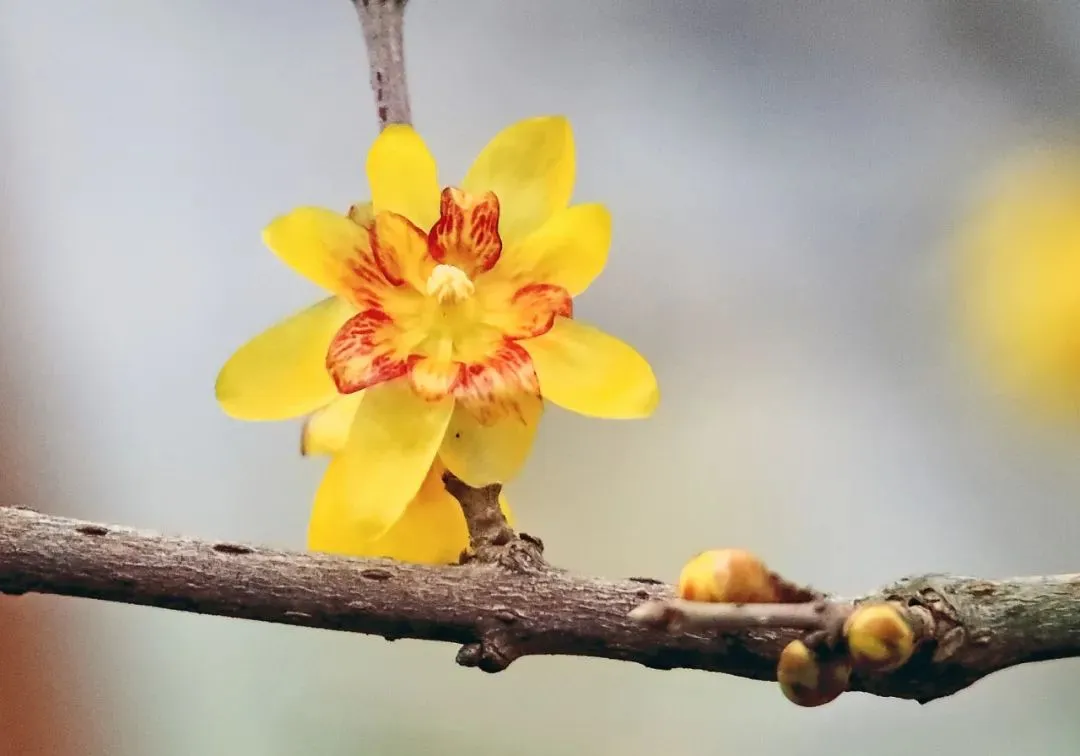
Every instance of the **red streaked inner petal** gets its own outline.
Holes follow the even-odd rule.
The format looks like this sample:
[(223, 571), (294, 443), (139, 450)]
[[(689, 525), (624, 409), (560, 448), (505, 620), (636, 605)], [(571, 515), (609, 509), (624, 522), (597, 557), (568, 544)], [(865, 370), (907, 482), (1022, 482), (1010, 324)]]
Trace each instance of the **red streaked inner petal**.
[(465, 367), (462, 363), (430, 357), (421, 357), (412, 364), (409, 371), (409, 377), (413, 387), (417, 393), (430, 400), (440, 399), (451, 393), (461, 382)]
[(572, 317), (573, 309), (572, 298), (566, 289), (558, 285), (537, 283), (523, 286), (514, 293), (510, 300), (505, 333), (508, 338), (519, 339), (535, 337), (550, 331), (557, 316)]
[(505, 340), (495, 348), (487, 358), (481, 361), (465, 363), (458, 384), (453, 391), (454, 397), (482, 422), (490, 422), (491, 417), (522, 413), (517, 403), (522, 396), (540, 396), (539, 383), (529, 355), (522, 347), (510, 340)]
[(445, 188), (441, 196), (440, 218), (431, 229), (428, 236), (428, 244), (431, 257), (437, 262), (452, 265), (464, 271), (470, 278), (495, 266), (502, 252), (502, 244), (498, 229), (500, 209), (497, 197), (490, 191), (474, 195), (455, 188)]
[(347, 260), (342, 282), (342, 295), (360, 311), (379, 310), (388, 314), (400, 324), (410, 321), (422, 307), (424, 297), (418, 287), (423, 285), (421, 272), (426, 260), (429, 265), (434, 264), (427, 255), (426, 235), (405, 218), (391, 213), (379, 213), (365, 228), (365, 243), (357, 246)]
[(380, 264), (372, 246), (357, 248), (347, 261), (348, 273), (344, 282), (343, 296), (358, 308), (362, 310), (377, 308), (381, 309), (387, 296), (400, 284), (384, 273), (384, 266)]
[(570, 293), (560, 285), (524, 281), (519, 278), (512, 281), (495, 278), (491, 276), (484, 276), (477, 281), (477, 297), (481, 303), (483, 324), (496, 330), (505, 338), (516, 340), (531, 338), (542, 335), (551, 329), (557, 317), (573, 318), (573, 303)]
[(378, 309), (369, 309), (350, 318), (341, 328), (331, 341), (326, 358), (326, 367), (340, 393), (349, 394), (404, 375), (408, 371), (410, 360), (408, 350), (403, 350), (403, 332), (387, 313)]
[(402, 286), (405, 282), (401, 263), (396, 254), (393, 246), (379, 243), (377, 236), (372, 234), (372, 248), (374, 260), (379, 270), (387, 281), (395, 287)]

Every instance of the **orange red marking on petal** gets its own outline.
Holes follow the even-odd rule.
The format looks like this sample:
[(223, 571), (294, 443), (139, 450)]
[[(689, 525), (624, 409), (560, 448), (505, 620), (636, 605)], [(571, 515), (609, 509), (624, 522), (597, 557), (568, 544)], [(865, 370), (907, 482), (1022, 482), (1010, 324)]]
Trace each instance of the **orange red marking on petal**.
[(502, 243), (498, 229), (500, 211), (498, 197), (490, 191), (477, 195), (469, 194), (457, 188), (448, 187), (443, 190), (441, 197), (440, 218), (431, 229), (428, 236), (430, 256), (437, 262), (456, 266), (470, 277), (493, 268), (502, 253)]
[(402, 265), (393, 246), (381, 241), (374, 229), (370, 229), (371, 246), (375, 264), (386, 281), (395, 287), (402, 286), (405, 282)]
[(375, 261), (386, 280), (395, 286), (408, 284), (421, 291), (427, 276), (435, 265), (428, 253), (428, 234), (404, 216), (390, 212), (383, 212), (376, 215), (369, 228), (371, 245)]
[(466, 366), (459, 362), (442, 360), (426, 357), (414, 361), (409, 371), (409, 377), (415, 391), (426, 399), (434, 401), (442, 398), (455, 391), (462, 382)]
[(326, 358), (326, 367), (339, 392), (343, 394), (349, 394), (404, 375), (408, 372), (410, 364), (415, 358), (397, 354), (394, 344), (402, 332), (390, 316), (381, 310), (372, 308), (353, 316), (341, 328), (331, 341)]
[(500, 205), (495, 193), (472, 194), (450, 186), (441, 192), (440, 217), (426, 235), (407, 219), (394, 217), (370, 218), (357, 211), (357, 220), (366, 224), (371, 247), (357, 247), (349, 262), (349, 298), (363, 311), (346, 322), (333, 339), (327, 352), (326, 366), (339, 392), (348, 394), (406, 375), (416, 393), (434, 401), (450, 394), (482, 422), (511, 413), (523, 418), (520, 402), (523, 396), (540, 397), (539, 383), (528, 352), (514, 341), (539, 336), (550, 330), (558, 316), (570, 318), (574, 314), (571, 294), (562, 286), (546, 283), (505, 282), (493, 301), (503, 313), (485, 326), (493, 329), (490, 352), (478, 361), (474, 359), (488, 349), (473, 353), (473, 362), (413, 353), (402, 340), (406, 333), (393, 318), (407, 316), (395, 310), (393, 290), (406, 286), (411, 293), (423, 279), (424, 272), (437, 263), (455, 266), (470, 278), (492, 269), (503, 253), (499, 230)]
[(483, 362), (466, 363), (459, 383), (453, 392), (456, 399), (482, 423), (507, 414), (516, 414), (524, 421), (517, 399), (522, 395), (540, 396), (539, 383), (529, 355), (521, 346), (510, 340), (506, 340)]
[[(370, 215), (370, 206), (350, 207), (350, 219), (354, 213), (359, 217), (353, 220), (363, 227), (367, 237), (366, 244), (357, 244), (343, 260), (347, 271), (342, 282), (344, 290), (342, 294), (361, 310), (373, 308), (384, 309), (388, 294), (410, 282), (410, 274), (415, 279), (420, 261), (414, 258), (426, 255), (427, 235), (404, 217), (386, 213), (375, 216)], [(410, 243), (420, 245), (420, 249), (410, 246)]]
[(403, 284), (400, 278), (394, 279), (391, 274), (400, 269), (392, 250), (384, 251), (381, 256), (374, 249), (374, 238), (371, 249), (355, 249), (354, 254), (348, 261), (349, 276), (345, 283), (346, 297), (360, 309), (381, 308), (388, 291)]
[(548, 332), (552, 327), (557, 316), (572, 317), (573, 309), (572, 297), (565, 288), (552, 284), (535, 283), (526, 285), (518, 289), (510, 298), (510, 322), (507, 326), (505, 333), (508, 338), (521, 339), (536, 337)]

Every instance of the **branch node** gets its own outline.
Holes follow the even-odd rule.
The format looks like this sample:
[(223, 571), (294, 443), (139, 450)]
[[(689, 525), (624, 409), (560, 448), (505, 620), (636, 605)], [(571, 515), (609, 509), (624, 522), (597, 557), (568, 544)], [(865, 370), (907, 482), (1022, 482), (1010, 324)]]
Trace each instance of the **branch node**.
[(360, 576), (365, 579), (379, 581), (386, 581), (392, 579), (392, 574), (389, 570), (381, 568), (367, 568), (360, 570)]
[(91, 536), (102, 536), (107, 535), (109, 531), (107, 527), (93, 524), (85, 525), (76, 528), (76, 531), (81, 534)]
[(544, 544), (540, 537), (535, 536), (523, 532), (518, 534), (518, 538), (534, 546), (538, 552), (542, 553), (544, 549)]
[(232, 555), (242, 555), (252, 553), (253, 549), (245, 545), (239, 544), (221, 542), (213, 545), (212, 548), (215, 552)]
[(492, 608), (492, 617), (505, 625), (511, 625), (516, 623), (525, 618), (521, 613), (504, 606), (498, 606)]
[(671, 630), (681, 614), (667, 601), (651, 600), (637, 606), (628, 613), (629, 618), (651, 628)]
[(964, 646), (967, 636), (966, 631), (960, 626), (956, 626), (945, 630), (937, 642), (937, 646), (932, 656), (933, 662), (938, 663), (944, 662), (951, 658), (960, 648)]
[(456, 654), (456, 661), (459, 665), (467, 667), (474, 667), (488, 673), (495, 673), (503, 671), (521, 655), (514, 645), (513, 638), (503, 630), (495, 626), (490, 625), (480, 632), (480, 641), (463, 645)]

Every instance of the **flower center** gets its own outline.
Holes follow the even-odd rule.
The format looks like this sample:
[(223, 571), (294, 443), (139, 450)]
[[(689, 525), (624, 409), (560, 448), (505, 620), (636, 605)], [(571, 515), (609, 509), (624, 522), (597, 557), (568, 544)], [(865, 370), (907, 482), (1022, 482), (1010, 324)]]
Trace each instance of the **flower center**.
[(472, 297), (475, 288), (473, 283), (464, 271), (455, 266), (447, 264), (438, 264), (432, 271), (426, 283), (426, 293), (434, 298), (441, 304), (451, 304), (465, 301)]

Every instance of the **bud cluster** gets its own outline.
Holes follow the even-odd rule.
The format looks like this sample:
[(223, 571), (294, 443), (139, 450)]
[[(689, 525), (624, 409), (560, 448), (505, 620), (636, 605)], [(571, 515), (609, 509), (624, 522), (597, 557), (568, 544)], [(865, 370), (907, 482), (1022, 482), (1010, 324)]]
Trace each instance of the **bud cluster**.
[[(879, 674), (893, 671), (904, 665), (914, 653), (916, 642), (914, 629), (901, 607), (887, 602), (865, 602), (854, 607), (835, 632), (813, 632), (805, 638), (791, 641), (781, 652), (777, 669), (777, 679), (784, 695), (795, 704), (807, 707), (819, 706), (833, 701), (849, 688), (852, 673)], [(715, 603), (754, 604), (790, 603), (790, 584), (768, 569), (759, 558), (747, 551), (736, 549), (702, 551), (685, 565), (679, 577), (678, 594), (683, 600)]]

